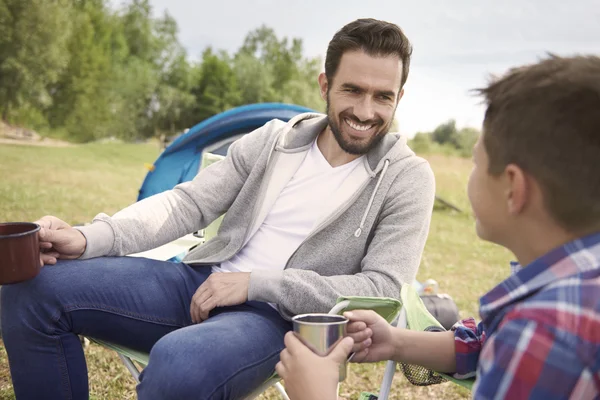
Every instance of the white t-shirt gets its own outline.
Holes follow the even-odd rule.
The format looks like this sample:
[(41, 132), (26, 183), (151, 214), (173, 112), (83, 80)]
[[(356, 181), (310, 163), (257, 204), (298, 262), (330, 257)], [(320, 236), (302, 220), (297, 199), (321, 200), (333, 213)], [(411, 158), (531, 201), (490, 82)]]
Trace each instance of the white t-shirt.
[(289, 258), (309, 234), (324, 211), (324, 206), (344, 181), (362, 161), (362, 157), (335, 168), (330, 165), (319, 149), (315, 141), (299, 168), (283, 189), (263, 222), (256, 232), (238, 254), (229, 260), (213, 267), (213, 272), (247, 272), (264, 269), (283, 270)]

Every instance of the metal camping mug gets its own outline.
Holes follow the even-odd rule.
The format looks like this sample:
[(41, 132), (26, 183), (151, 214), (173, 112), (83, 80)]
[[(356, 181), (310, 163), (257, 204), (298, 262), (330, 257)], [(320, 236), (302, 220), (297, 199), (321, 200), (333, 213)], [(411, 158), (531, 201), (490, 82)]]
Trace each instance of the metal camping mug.
[[(313, 352), (321, 356), (326, 356), (337, 343), (343, 339), (346, 334), (346, 330), (348, 319), (340, 315), (320, 314), (303, 314), (292, 317), (293, 325), (293, 330), (306, 346), (310, 348)], [(347, 361), (340, 365), (339, 378), (339, 382), (345, 381), (347, 373)]]

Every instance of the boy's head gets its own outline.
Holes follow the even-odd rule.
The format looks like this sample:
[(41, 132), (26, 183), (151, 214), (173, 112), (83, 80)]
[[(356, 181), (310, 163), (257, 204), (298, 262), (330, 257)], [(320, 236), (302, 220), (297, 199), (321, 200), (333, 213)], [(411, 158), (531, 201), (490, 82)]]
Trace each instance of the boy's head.
[(480, 237), (506, 246), (512, 250), (521, 233), (539, 227), (542, 232), (559, 231), (574, 237), (600, 230), (600, 58), (591, 56), (566, 58), (552, 56), (538, 63), (510, 70), (506, 75), (478, 92), (483, 95), (487, 104), (482, 135), (474, 149), (474, 167), (469, 183), (469, 196), (477, 221), (477, 231)]

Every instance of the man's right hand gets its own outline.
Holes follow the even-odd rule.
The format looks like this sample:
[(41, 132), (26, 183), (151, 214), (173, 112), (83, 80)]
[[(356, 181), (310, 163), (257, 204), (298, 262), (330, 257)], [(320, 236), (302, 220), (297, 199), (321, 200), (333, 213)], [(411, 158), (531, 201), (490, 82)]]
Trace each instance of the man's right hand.
[(42, 265), (52, 265), (56, 263), (58, 259), (75, 259), (81, 256), (84, 252), (86, 248), (86, 238), (82, 233), (65, 222), (53, 216), (46, 216), (34, 222), (42, 227), (39, 232), (40, 246), (41, 251), (40, 256)]
[(353, 350), (356, 354), (352, 358), (352, 362), (377, 362), (392, 359), (395, 349), (393, 341), (392, 326), (383, 318), (373, 311), (369, 310), (354, 310), (343, 314), (350, 320), (347, 329), (348, 335), (354, 339), (355, 344)]

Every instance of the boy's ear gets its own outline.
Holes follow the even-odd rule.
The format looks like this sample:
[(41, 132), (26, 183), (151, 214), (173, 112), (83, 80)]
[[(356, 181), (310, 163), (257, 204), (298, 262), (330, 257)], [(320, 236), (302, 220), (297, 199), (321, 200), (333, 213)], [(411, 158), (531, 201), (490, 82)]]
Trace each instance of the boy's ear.
[(504, 172), (507, 185), (506, 190), (507, 209), (510, 215), (516, 215), (521, 213), (528, 202), (531, 194), (531, 186), (527, 176), (523, 170), (518, 166), (514, 164), (508, 164)]

